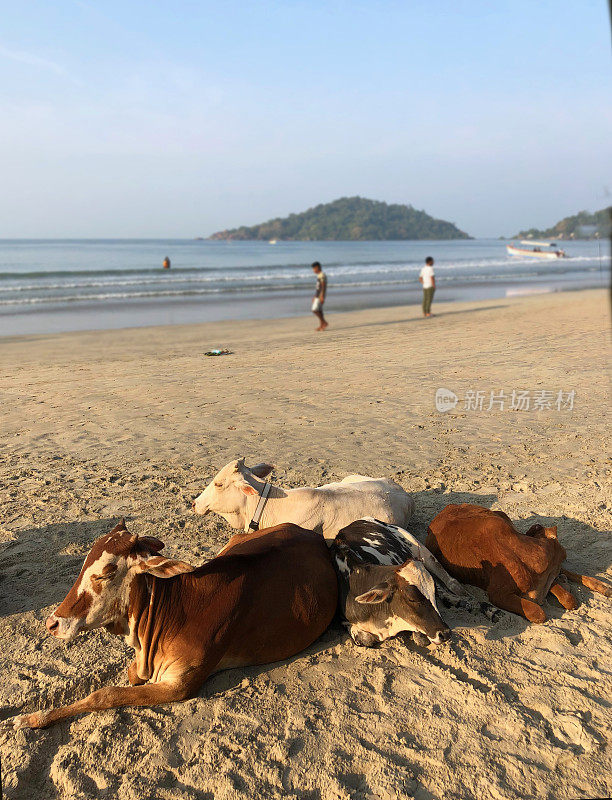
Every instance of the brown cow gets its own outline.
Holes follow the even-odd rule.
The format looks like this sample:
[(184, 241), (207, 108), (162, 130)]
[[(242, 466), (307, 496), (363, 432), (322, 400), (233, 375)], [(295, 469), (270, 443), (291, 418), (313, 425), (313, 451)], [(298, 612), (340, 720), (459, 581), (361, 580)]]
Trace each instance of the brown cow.
[(519, 533), (505, 513), (470, 504), (447, 505), (434, 519), (429, 526), (426, 546), (451, 575), (464, 582), (484, 589), (494, 605), (522, 616), (533, 623), (543, 623), (547, 618), (541, 606), (549, 591), (557, 598), (563, 607), (570, 610), (577, 607), (577, 602), (571, 593), (558, 582), (559, 573), (568, 578), (608, 597), (612, 596), (612, 589), (594, 578), (575, 574), (560, 567), (566, 556), (566, 551), (557, 539), (557, 528), (535, 524), (524, 534)]
[(155, 538), (129, 534), (123, 520), (112, 531), (95, 542), (72, 589), (45, 625), (55, 637), (71, 641), (79, 631), (102, 627), (126, 637), (126, 642), (136, 650), (136, 658), (127, 671), (130, 687), (105, 687), (70, 705), (14, 718), (14, 728), (40, 728), (71, 715), (123, 706), (146, 706), (183, 700), (195, 696), (208, 676), (219, 670), (284, 660), (304, 649), (323, 633), (335, 614), (337, 599), (337, 580), (324, 537), (289, 523), (233, 538), (223, 552), (198, 568), (157, 554), (164, 544)]

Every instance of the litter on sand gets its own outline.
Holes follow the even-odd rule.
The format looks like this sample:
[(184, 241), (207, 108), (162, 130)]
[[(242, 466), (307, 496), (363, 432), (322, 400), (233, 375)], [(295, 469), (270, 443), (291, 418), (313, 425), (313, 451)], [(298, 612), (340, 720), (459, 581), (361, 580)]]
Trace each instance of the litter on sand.
[(205, 356), (219, 356), (233, 354), (231, 353), (233, 352), (228, 349), (214, 349), (204, 353)]

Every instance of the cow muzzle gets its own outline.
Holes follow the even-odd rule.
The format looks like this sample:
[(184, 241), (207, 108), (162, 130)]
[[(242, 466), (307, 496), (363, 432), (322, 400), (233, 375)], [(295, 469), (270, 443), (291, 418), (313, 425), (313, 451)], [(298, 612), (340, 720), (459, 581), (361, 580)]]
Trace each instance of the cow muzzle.
[(447, 627), (436, 632), (436, 634), (434, 638), (429, 637), (429, 641), (434, 644), (438, 645), (448, 641), (452, 635), (451, 629)]
[(59, 622), (55, 616), (52, 615), (47, 618), (46, 623), (45, 623), (48, 631), (54, 635), (59, 628)]
[(358, 646), (371, 648), (380, 644), (380, 639), (375, 635), (370, 632), (361, 629), (353, 625), (350, 629), (350, 634), (353, 641)]
[(68, 641), (72, 639), (76, 636), (83, 626), (84, 620), (77, 618), (58, 617), (52, 613), (47, 619), (45, 624), (48, 631), (56, 638)]

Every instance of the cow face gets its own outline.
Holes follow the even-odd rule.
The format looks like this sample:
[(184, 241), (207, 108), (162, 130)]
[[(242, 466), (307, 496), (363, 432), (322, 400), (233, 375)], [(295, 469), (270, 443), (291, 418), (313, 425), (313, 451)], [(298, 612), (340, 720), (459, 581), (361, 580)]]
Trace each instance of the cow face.
[(233, 527), (238, 528), (244, 527), (246, 514), (247, 500), (249, 496), (258, 496), (259, 492), (255, 487), (260, 479), (264, 479), (274, 469), (271, 465), (262, 463), (250, 468), (245, 466), (243, 458), (229, 463), (221, 470), (217, 474), (208, 486), (196, 499), (193, 504), (194, 511), (198, 514), (205, 514), (211, 511), (217, 513), (226, 518)]
[(80, 630), (89, 630), (104, 626), (116, 633), (127, 633), (127, 615), (130, 587), (135, 577), (143, 573), (165, 578), (194, 569), (191, 565), (156, 555), (165, 545), (154, 537), (139, 537), (135, 534), (130, 534), (125, 525), (123, 519), (111, 532), (101, 537), (95, 542), (85, 560), (77, 580), (62, 603), (46, 621), (46, 626), (50, 633), (59, 639), (72, 640)]
[(351, 635), (356, 644), (371, 646), (404, 631), (413, 632), (416, 642), (440, 644), (450, 638), (450, 630), (440, 617), (435, 600), (435, 585), (433, 579), (422, 563), (409, 559), (399, 567), (372, 565), (361, 565), (351, 574), (349, 595), (346, 605), (346, 613)]

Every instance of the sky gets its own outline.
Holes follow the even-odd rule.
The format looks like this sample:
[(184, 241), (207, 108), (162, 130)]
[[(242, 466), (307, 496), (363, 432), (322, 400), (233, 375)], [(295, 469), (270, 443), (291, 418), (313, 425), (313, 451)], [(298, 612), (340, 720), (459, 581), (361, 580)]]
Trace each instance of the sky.
[(285, 0), (166, 1), (67, 0), (0, 2), (0, 177), (0, 238), (189, 238), (244, 224), (254, 224), (348, 195), (413, 205), (478, 237), (509, 235), (530, 226), (545, 227), (582, 209), (595, 210), (609, 204), (612, 191), (612, 124), (609, 17), (605, 0)]

